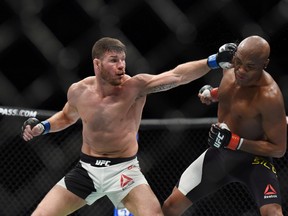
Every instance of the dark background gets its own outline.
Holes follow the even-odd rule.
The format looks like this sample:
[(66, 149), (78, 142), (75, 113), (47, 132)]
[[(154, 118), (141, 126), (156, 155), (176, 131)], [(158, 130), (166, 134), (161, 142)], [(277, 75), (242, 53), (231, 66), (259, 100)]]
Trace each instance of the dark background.
[[(156, 74), (170, 69), (183, 62), (204, 58), (216, 52), (221, 45), (228, 42), (239, 42), (244, 38), (254, 34), (262, 36), (270, 42), (271, 49), (270, 63), (267, 69), (278, 83), (283, 92), (286, 105), (288, 101), (287, 78), (288, 22), (288, 0), (255, 0), (251, 1), (225, 0), (111, 0), (0, 0), (0, 106), (13, 106), (57, 111), (61, 109), (66, 101), (66, 93), (69, 86), (73, 83), (83, 78), (94, 74), (91, 59), (91, 49), (95, 41), (104, 36), (116, 37), (123, 41), (128, 47), (127, 74), (134, 75), (141, 72)], [(197, 97), (198, 90), (205, 84), (217, 85), (221, 77), (221, 71), (216, 70), (197, 80), (187, 85), (176, 88), (167, 92), (157, 93), (149, 96), (143, 114), (143, 118), (165, 118), (182, 117), (187, 118), (216, 116), (216, 105), (208, 106), (201, 104)]]
[[(0, 0), (0, 106), (7, 106), (56, 111), (61, 109), (66, 101), (66, 93), (69, 86), (83, 78), (94, 74), (91, 59), (91, 49), (95, 41), (104, 36), (116, 37), (125, 43), (128, 49), (127, 74), (134, 75), (141, 72), (156, 74), (170, 69), (183, 62), (204, 58), (216, 52), (221, 45), (228, 42), (238, 42), (249, 35), (260, 35), (267, 39), (271, 46), (270, 64), (267, 69), (278, 83), (283, 92), (286, 108), (288, 101), (287, 53), (288, 47), (288, 0), (282, 0), (165, 0), (44, 0)], [(24, 121), (23, 117), (0, 116), (0, 216), (24, 216), (29, 215), (47, 192), (78, 160), (81, 137), (81, 130), (77, 124), (62, 132), (40, 137), (27, 144), (19, 136), (20, 129)], [(210, 122), (206, 122), (205, 128), (196, 127), (188, 130), (186, 124), (161, 128), (140, 128), (140, 145), (139, 158), (144, 173), (161, 203), (170, 193), (183, 170), (206, 148), (206, 137)], [(198, 90), (207, 83), (217, 86), (221, 78), (221, 71), (216, 70), (191, 83), (166, 92), (157, 93), (149, 96), (143, 114), (144, 119), (154, 118), (159, 119), (178, 117), (185, 123), (186, 118), (216, 117), (216, 105), (206, 106), (200, 103), (197, 97)], [(232, 184), (193, 206), (187, 213), (204, 216), (259, 215), (250, 194), (239, 185)], [(111, 216), (113, 209), (112, 204), (104, 199), (80, 210), (73, 215)], [(280, 159), (275, 159), (282, 190), (284, 215), (287, 215), (287, 155)]]

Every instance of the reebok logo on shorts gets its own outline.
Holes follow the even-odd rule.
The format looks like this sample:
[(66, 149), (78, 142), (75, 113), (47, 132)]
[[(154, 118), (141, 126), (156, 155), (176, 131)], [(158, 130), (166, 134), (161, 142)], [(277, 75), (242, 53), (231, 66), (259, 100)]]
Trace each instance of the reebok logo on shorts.
[(124, 190), (130, 185), (134, 183), (134, 180), (131, 178), (123, 174), (122, 173), (120, 180), (120, 185), (122, 189), (123, 190)]
[(265, 189), (264, 194), (264, 199), (277, 198), (277, 193), (276, 191), (271, 184), (268, 184)]

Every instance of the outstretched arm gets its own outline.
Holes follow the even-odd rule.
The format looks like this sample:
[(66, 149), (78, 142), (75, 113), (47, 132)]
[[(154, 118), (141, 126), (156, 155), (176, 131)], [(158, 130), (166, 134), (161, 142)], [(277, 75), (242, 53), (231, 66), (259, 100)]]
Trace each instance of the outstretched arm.
[(206, 63), (207, 61), (206, 59), (202, 59), (204, 60), (195, 61), (182, 64), (171, 70), (160, 74), (158, 75), (140, 74), (136, 77), (140, 80), (145, 80), (141, 83), (145, 83), (145, 87), (143, 88), (144, 92), (144, 94), (148, 94), (158, 92), (165, 91), (173, 88), (190, 82), (199, 78), (209, 72), (210, 70)]
[(141, 74), (135, 76), (135, 79), (139, 79), (140, 83), (144, 83), (145, 85), (143, 89), (143, 94), (146, 94), (168, 90), (177, 86), (186, 84), (203, 76), (208, 73), (211, 69), (215, 69), (220, 68), (226, 69), (231, 66), (231, 62), (235, 52), (237, 48), (236, 44), (228, 43), (230, 44), (225, 44), (221, 46), (218, 53), (210, 56), (206, 59), (198, 60), (196, 61), (192, 61), (178, 65), (173, 69), (163, 73), (157, 75)]

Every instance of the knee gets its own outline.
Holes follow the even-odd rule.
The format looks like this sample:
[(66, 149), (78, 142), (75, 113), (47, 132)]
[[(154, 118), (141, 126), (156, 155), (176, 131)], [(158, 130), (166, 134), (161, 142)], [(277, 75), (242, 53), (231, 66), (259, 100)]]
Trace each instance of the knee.
[(282, 207), (280, 205), (276, 204), (267, 204), (269, 205), (265, 205), (260, 208), (261, 216), (283, 216)]
[(47, 211), (40, 209), (42, 208), (38, 208), (30, 215), (33, 216), (44, 216), (48, 215)]
[(166, 202), (165, 200), (162, 206), (162, 209), (164, 216), (174, 216), (178, 214), (178, 211), (175, 205), (170, 200), (166, 200)]
[(181, 193), (178, 193), (174, 191), (174, 193), (167, 198), (164, 202), (162, 206), (162, 210), (165, 216), (177, 216), (182, 215), (191, 205), (192, 207), (192, 202), (186, 197)]
[(155, 204), (157, 203), (153, 204), (150, 204), (148, 209), (147, 209), (142, 212), (146, 212), (142, 215), (152, 215), (159, 216), (163, 216), (163, 213), (161, 208), (160, 203)]

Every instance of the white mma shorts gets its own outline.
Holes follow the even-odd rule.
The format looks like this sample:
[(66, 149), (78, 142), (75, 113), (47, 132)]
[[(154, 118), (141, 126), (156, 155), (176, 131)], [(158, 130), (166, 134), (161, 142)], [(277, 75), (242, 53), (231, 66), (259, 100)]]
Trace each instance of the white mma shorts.
[(99, 158), (86, 155), (82, 153), (80, 157), (80, 160), (75, 167), (64, 176), (56, 185), (60, 185), (85, 200), (89, 206), (97, 200), (105, 196), (109, 198), (115, 207), (119, 209), (124, 207), (122, 200), (132, 189), (139, 185), (148, 183), (140, 169), (139, 162), (136, 156), (129, 158)]

